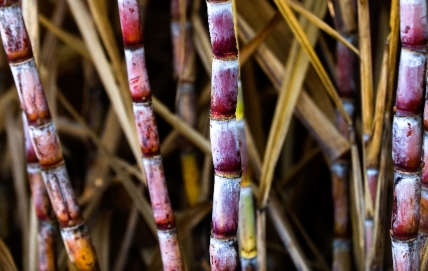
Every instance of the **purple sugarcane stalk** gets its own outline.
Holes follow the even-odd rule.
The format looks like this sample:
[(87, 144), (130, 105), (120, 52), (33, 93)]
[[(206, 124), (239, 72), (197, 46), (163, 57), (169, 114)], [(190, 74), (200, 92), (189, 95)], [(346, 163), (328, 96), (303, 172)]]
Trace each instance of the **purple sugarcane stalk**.
[(208, 0), (207, 4), (209, 28), (213, 53), (210, 123), (210, 134), (215, 177), (213, 200), (212, 227), (210, 243), (210, 252), (211, 270), (238, 270), (240, 266), (237, 245), (237, 236), (241, 172), (241, 162), (235, 114), (238, 91), (238, 52), (234, 29), (234, 24), (232, 8), (232, 1), (216, 1)]
[(425, 85), (426, 67), (426, 59), (425, 55), (428, 38), (427, 22), (426, 17), (427, 13), (425, 0), (400, 0), (400, 24), (402, 45), (397, 86), (397, 91), (392, 133), (392, 155), (394, 167), (394, 193), (391, 233), (394, 270), (419, 270), (420, 263), (418, 234), (420, 214), (421, 182), (421, 158), (422, 136), (422, 119), (421, 114), (423, 94)]
[(43, 178), (52, 206), (55, 215), (59, 223), (62, 238), (70, 260), (78, 270), (99, 270), (97, 258), (70, 182), (63, 157), (59, 140), (47, 103), (33, 55), (29, 38), (24, 23), (18, 0), (0, 0), (0, 31), (4, 48), (7, 55), (17, 89), (21, 105), (26, 117), (32, 144), (39, 162)]
[(56, 225), (52, 219), (53, 215), (49, 198), (43, 180), (39, 163), (31, 141), (25, 114), (23, 114), (24, 133), (25, 143), (25, 151), (27, 172), (32, 196), (33, 207), (34, 207), (37, 219), (38, 235), (37, 240), (38, 270), (43, 271), (53, 271), (57, 270), (56, 259), (56, 250), (55, 246)]
[(178, 242), (177, 231), (175, 220), (167, 189), (160, 150), (159, 137), (152, 103), (151, 94), (145, 60), (142, 24), (137, 0), (118, 0), (119, 12), (124, 46), (129, 86), (133, 103), (133, 109), (136, 126), (142, 154), (143, 163), (155, 221), (157, 229), (162, 260), (164, 270), (184, 270), (182, 258)]

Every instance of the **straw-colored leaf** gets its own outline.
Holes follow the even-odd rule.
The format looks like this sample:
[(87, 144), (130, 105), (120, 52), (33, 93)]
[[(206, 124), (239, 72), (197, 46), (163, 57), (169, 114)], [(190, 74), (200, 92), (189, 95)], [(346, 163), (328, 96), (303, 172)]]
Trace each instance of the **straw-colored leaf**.
[(13, 259), (11, 254), (8, 248), (2, 239), (0, 237), (0, 270), (11, 271), (17, 271), (18, 270)]
[(192, 17), (193, 33), (193, 40), (195, 47), (197, 53), (206, 71), (211, 75), (212, 59), (212, 49), (210, 41), (209, 36), (200, 16), (198, 14), (194, 13)]
[(260, 271), (266, 271), (267, 269), (267, 259), (266, 238), (266, 210), (263, 208), (258, 208), (257, 211), (256, 221), (257, 225), (257, 244), (258, 248), (257, 255), (257, 260), (258, 266)]
[(373, 78), (371, 49), (370, 22), (369, 0), (358, 0), (358, 30), (359, 36), (360, 58), (361, 95), (361, 110), (363, 125), (363, 140), (364, 142), (369, 139), (370, 133), (372, 128), (373, 114)]
[[(332, 124), (320, 110), (310, 98), (306, 92), (303, 90), (299, 97), (296, 107), (296, 114), (308, 130), (310, 131), (311, 135), (315, 137), (317, 141), (321, 143), (320, 146), (328, 157), (334, 160), (338, 158), (350, 149), (350, 145), (348, 141), (340, 134), (338, 130), (334, 129)], [(317, 127), (317, 129), (312, 129), (312, 127)], [(318, 124), (323, 123), (323, 126)]]
[[(285, 69), (274, 116), (270, 130), (266, 150), (264, 155), (260, 183), (260, 192), (258, 202), (259, 208), (265, 208), (272, 182), (274, 170), (288, 130), (293, 112), (298, 99), (305, 75), (305, 72), (309, 65), (309, 61), (307, 56), (296, 39), (293, 43)], [(311, 38), (311, 43), (314, 44), (319, 30), (315, 26), (306, 24), (308, 36)], [(318, 5), (316, 10), (322, 13), (326, 11), (326, 2), (322, 1), (315, 1)]]
[[(240, 49), (239, 54), (239, 58), (240, 66), (243, 66), (250, 57), (254, 54), (257, 49), (265, 40), (272, 31), (278, 24), (281, 20), (281, 15), (277, 12), (270, 21), (248, 42), (243, 46)], [(238, 16), (236, 16), (237, 20)]]
[(42, 25), (51, 32), (55, 34), (62, 41), (88, 60), (92, 60), (92, 59), (85, 44), (83, 43), (81, 39), (77, 37), (70, 33), (69, 33), (53, 24), (47, 18), (40, 14), (39, 16), (39, 20)]
[[(379, 165), (380, 154), (382, 145), (383, 131), (385, 112), (385, 104), (387, 88), (387, 78), (389, 69), (388, 64), (389, 46), (385, 45), (381, 70), (381, 75), (378, 86), (376, 101), (376, 106), (375, 113), (371, 135), (370, 140), (367, 147), (367, 168), (373, 168), (377, 169)], [(375, 204), (372, 200), (371, 194), (367, 182), (365, 184), (365, 203), (366, 215), (373, 217), (374, 208), (374, 204)]]
[(388, 64), (389, 69), (388, 76), (387, 90), (386, 99), (386, 114), (390, 114), (392, 107), (393, 99), (394, 95), (393, 95), (395, 87), (394, 83), (396, 78), (396, 70), (395, 68), (397, 64), (397, 59), (400, 35), (400, 26), (399, 21), (400, 15), (399, 4), (399, 0), (391, 0), (390, 24), (391, 32), (389, 39), (389, 43), (390, 47), (389, 49)]
[[(346, 152), (350, 147), (349, 142), (342, 136), (340, 134), (327, 116), (325, 116), (315, 103), (311, 101), (312, 107), (309, 108), (304, 106), (296, 107), (295, 110), (296, 116), (304, 123), (308, 125), (308, 130), (315, 135), (320, 145), (324, 146), (325, 149), (328, 149), (327, 153), (336, 155), (339, 153)], [(275, 87), (279, 92), (281, 79), (284, 73), (284, 67), (280, 65), (278, 58), (264, 45), (262, 45), (257, 52), (256, 57), (260, 65)], [(239, 19), (241, 30), (245, 41), (244, 35), (250, 34), (251, 30), (243, 18)], [(324, 128), (317, 124), (320, 122), (308, 121), (314, 114), (311, 112), (320, 112), (315, 118), (323, 119)], [(325, 96), (321, 94), (317, 94), (317, 97), (321, 96)], [(328, 129), (328, 132), (321, 130)], [(325, 108), (329, 106), (324, 104)], [(312, 100), (308, 96), (307, 99)], [(317, 91), (321, 90), (319, 87)], [(339, 138), (339, 140), (335, 139)]]
[(364, 233), (364, 200), (363, 185), (362, 187), (363, 182), (362, 171), (357, 147), (354, 143), (351, 148), (352, 172), (350, 188), (350, 192), (351, 220), (353, 236), (353, 248), (355, 260), (357, 266), (357, 270), (364, 270), (364, 258), (365, 260), (364, 251), (365, 246)]
[(342, 36), (335, 30), (327, 24), (314, 14), (306, 9), (299, 3), (298, 3), (293, 0), (287, 0), (287, 2), (290, 6), (290, 7), (303, 16), (322, 30), (332, 37), (338, 41), (342, 43), (351, 50), (357, 55), (359, 56), (359, 52), (357, 48), (354, 46)]
[(350, 124), (351, 120), (346, 112), (340, 99), (335, 88), (323, 66), (321, 62), (316, 54), (312, 44), (309, 40), (308, 37), (297, 20), (288, 3), (284, 0), (274, 0), (281, 13), (289, 25), (293, 33), (306, 53), (311, 63), (315, 69), (325, 87), (327, 91), (331, 97), (334, 103), (348, 124)]
[(38, 249), (37, 250), (38, 238), (38, 222), (36, 214), (35, 209), (31, 200), (29, 202), (29, 213), (30, 211), (29, 218), (29, 246), (28, 251), (29, 249), (28, 255), (29, 253), (28, 260), (28, 270), (35, 270), (37, 269), (38, 261), (37, 255)]

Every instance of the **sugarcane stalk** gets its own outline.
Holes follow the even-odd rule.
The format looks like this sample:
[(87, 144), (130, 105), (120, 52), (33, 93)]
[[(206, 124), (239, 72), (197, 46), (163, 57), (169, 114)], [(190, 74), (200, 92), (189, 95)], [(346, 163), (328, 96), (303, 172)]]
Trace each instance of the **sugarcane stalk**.
[[(349, 202), (350, 162), (350, 152), (347, 152), (339, 158), (332, 161), (331, 169), (332, 179), (334, 218), (333, 260), (332, 270), (351, 270), (351, 240)], [(356, 87), (356, 66), (357, 56), (347, 47), (340, 42), (336, 42), (337, 66), (337, 90), (345, 109), (352, 120), (354, 118), (355, 106), (355, 101), (357, 92)], [(352, 1), (346, 0), (338, 0), (334, 2), (335, 14), (335, 23), (337, 30), (349, 43), (356, 44), (356, 31), (357, 27), (356, 23), (355, 12), (352, 7)], [(339, 131), (345, 138), (350, 139), (350, 128), (342, 116), (336, 109), (335, 118), (335, 123)]]
[[(248, 165), (248, 157), (247, 142), (245, 130), (245, 110), (241, 80), (239, 73), (238, 86), (238, 93), (236, 111), (236, 122), (241, 153), (241, 164), (242, 168), (240, 197), (239, 204), (239, 212), (238, 241), (240, 253), (241, 270), (245, 271), (258, 270), (257, 259), (257, 239), (255, 223), (254, 209), (253, 194), (251, 185), (252, 179), (252, 175)], [(234, 19), (235, 35), (238, 33), (237, 24), (236, 0), (232, 2)], [(242, 66), (242, 60), (240, 57), (240, 65)]]
[(25, 143), (25, 153), (27, 165), (27, 173), (30, 185), (33, 205), (34, 206), (37, 219), (38, 235), (37, 239), (38, 241), (37, 246), (38, 258), (38, 270), (57, 270), (56, 259), (55, 239), (56, 229), (56, 224), (52, 218), (53, 216), (50, 201), (42, 177), (39, 163), (31, 141), (25, 114), (23, 114), (24, 133)]
[(402, 47), (401, 52), (399, 68), (395, 109), (392, 132), (392, 156), (394, 167), (394, 195), (391, 232), (393, 260), (394, 270), (419, 270), (420, 263), (418, 234), (420, 215), (421, 179), (422, 118), (421, 112), (426, 72), (426, 59), (425, 55), (428, 38), (426, 1), (422, 0), (400, 0), (400, 26)]
[(30, 42), (22, 16), (18, 0), (5, 0), (0, 2), (0, 31), (4, 48), (6, 52), (21, 104), (27, 119), (31, 141), (40, 164), (41, 172), (54, 212), (59, 224), (62, 238), (70, 260), (78, 270), (99, 270), (97, 258), (73, 191), (65, 165), (58, 136), (46, 100), (34, 59)]
[(159, 137), (152, 102), (151, 93), (145, 60), (142, 24), (141, 17), (137, 0), (118, 0), (119, 11), (124, 47), (128, 78), (129, 87), (131, 94), (135, 122), (142, 154), (142, 158), (156, 227), (160, 247), (163, 266), (164, 270), (184, 270), (183, 263), (178, 241), (176, 224), (165, 181), (162, 159), (160, 151)]
[(211, 270), (238, 270), (240, 266), (237, 244), (237, 234), (241, 175), (241, 161), (235, 115), (238, 91), (238, 52), (234, 29), (232, 1), (217, 1), (208, 0), (207, 5), (209, 29), (213, 54), (211, 88), (210, 128), (213, 162), (215, 171), (213, 201), (212, 226), (210, 242), (210, 256)]
[[(173, 49), (173, 56), (174, 76), (178, 78), (177, 86), (176, 103), (177, 115), (194, 128), (196, 128), (197, 121), (196, 117), (194, 81), (195, 81), (195, 51), (192, 39), (192, 24), (190, 19), (191, 15), (193, 1), (189, 0), (183, 0), (185, 3), (185, 15), (180, 8), (180, 0), (171, 0), (171, 30)], [(180, 140), (181, 152), (181, 165), (187, 201), (190, 206), (194, 205), (198, 201), (200, 188), (199, 181), (199, 171), (196, 154), (194, 146), (181, 136)]]
[(238, 85), (238, 97), (236, 115), (236, 123), (238, 131), (241, 153), (242, 174), (241, 179), (241, 187), (239, 207), (239, 226), (238, 230), (241, 267), (243, 271), (257, 270), (257, 255), (256, 232), (254, 210), (251, 182), (251, 172), (248, 166), (248, 155), (245, 131), (244, 104), (241, 82), (239, 80)]

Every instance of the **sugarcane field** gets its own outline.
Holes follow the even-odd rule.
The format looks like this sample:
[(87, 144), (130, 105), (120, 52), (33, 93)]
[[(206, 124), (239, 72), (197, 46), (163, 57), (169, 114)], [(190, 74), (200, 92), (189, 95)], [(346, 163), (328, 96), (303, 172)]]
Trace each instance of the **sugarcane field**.
[(251, 271), (314, 270), (355, 271), (365, 270), (428, 271), (428, 71), (428, 0), (163, 0), (0, 0), (0, 105), (0, 271), (65, 271), (180, 270)]

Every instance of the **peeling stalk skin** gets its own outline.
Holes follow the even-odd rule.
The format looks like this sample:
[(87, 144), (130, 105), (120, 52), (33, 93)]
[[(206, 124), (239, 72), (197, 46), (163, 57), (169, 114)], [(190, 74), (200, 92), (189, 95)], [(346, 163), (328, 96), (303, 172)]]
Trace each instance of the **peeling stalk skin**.
[(164, 270), (184, 270), (182, 258), (178, 242), (176, 226), (172, 208), (169, 197), (166, 184), (162, 160), (160, 153), (159, 137), (155, 117), (151, 100), (151, 93), (145, 60), (141, 19), (137, 0), (118, 0), (119, 11), (124, 47), (129, 87), (133, 104), (134, 118), (142, 154), (142, 158), (155, 222), (160, 245), (162, 261)]
[[(95, 252), (88, 235), (86, 250), (81, 251), (74, 248), (79, 246), (80, 241), (87, 232), (73, 191), (65, 167), (59, 140), (56, 130), (51, 117), (39, 76), (33, 57), (30, 41), (24, 23), (18, 1), (0, 1), (0, 31), (4, 48), (7, 55), (17, 89), (20, 102), (27, 121), (32, 144), (36, 155), (41, 167), (42, 176), (62, 233), (66, 232), (73, 228), (79, 228), (74, 234), (73, 239), (63, 240), (67, 250), (70, 261), (75, 265), (78, 270), (99, 270)], [(33, 156), (32, 162), (36, 162)]]
[(426, 77), (426, 60), (425, 56), (428, 38), (427, 22), (426, 18), (427, 8), (425, 0), (400, 0), (400, 26), (402, 47), (401, 52), (397, 85), (397, 91), (392, 133), (392, 158), (394, 166), (394, 191), (391, 233), (394, 270), (419, 270), (420, 260), (420, 245), (418, 241), (419, 224), (424, 222), (426, 214), (419, 212), (424, 210), (423, 199), (421, 202), (421, 192), (423, 185), (421, 178), (421, 171), (422, 143), (422, 119), (421, 115), (422, 101)]
[(211, 270), (240, 270), (240, 264), (237, 245), (237, 233), (241, 175), (241, 161), (235, 115), (238, 91), (238, 53), (234, 29), (232, 6), (232, 1), (207, 1), (208, 22), (212, 48), (213, 52), (211, 102), (210, 121), (210, 135), (215, 176), (213, 202), (212, 225), (210, 244), (210, 254)]

